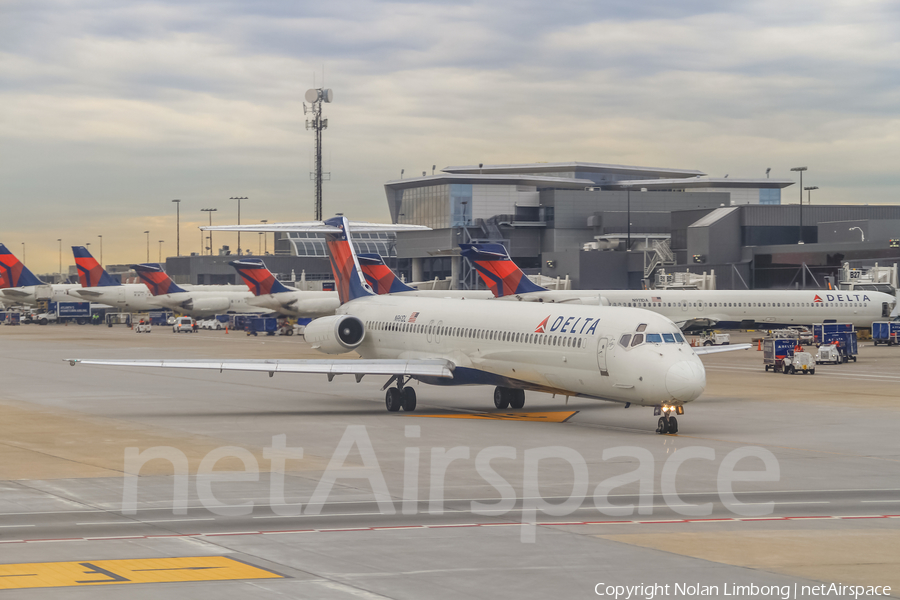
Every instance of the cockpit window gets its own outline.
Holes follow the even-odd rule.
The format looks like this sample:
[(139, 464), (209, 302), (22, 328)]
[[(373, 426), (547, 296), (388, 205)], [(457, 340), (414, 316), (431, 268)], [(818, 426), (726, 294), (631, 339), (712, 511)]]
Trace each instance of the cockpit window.
[(621, 346), (625, 347), (627, 348), (629, 344), (631, 338), (631, 334), (626, 334), (621, 337), (619, 342)]
[(634, 347), (639, 345), (643, 343), (644, 335), (642, 334), (635, 334), (632, 341), (631, 346)]
[(640, 324), (636, 329), (636, 331), (640, 332), (644, 332), (646, 330), (647, 326), (647, 324)]
[(646, 338), (648, 343), (662, 343), (662, 338), (660, 334), (654, 333), (647, 333)]
[(680, 333), (675, 333), (674, 336), (678, 343), (685, 343), (685, 341), (683, 337)]
[(663, 333), (662, 336), (664, 340), (665, 343), (675, 343), (675, 337), (673, 334), (669, 333)]

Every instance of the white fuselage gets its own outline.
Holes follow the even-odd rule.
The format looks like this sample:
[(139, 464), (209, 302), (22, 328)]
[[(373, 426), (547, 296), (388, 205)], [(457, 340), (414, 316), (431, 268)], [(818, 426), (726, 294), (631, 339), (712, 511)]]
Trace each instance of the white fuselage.
[[(249, 301), (251, 305), (260, 307), (289, 316), (305, 318), (314, 318), (334, 314), (340, 303), (337, 292), (327, 291), (309, 291), (293, 290), (291, 291), (260, 295)], [(392, 294), (397, 297), (410, 296), (436, 298), (459, 299), (465, 298), (476, 299), (489, 299), (494, 296), (488, 291), (484, 290), (465, 291), (461, 290), (414, 290)]]
[(6, 305), (21, 304), (32, 305), (36, 304), (40, 301), (59, 302), (66, 302), (79, 301), (82, 299), (76, 295), (69, 293), (82, 287), (77, 284), (48, 284), (37, 286), (28, 286), (0, 289)]
[(160, 306), (194, 317), (206, 317), (218, 314), (239, 313), (258, 313), (267, 312), (262, 308), (249, 303), (254, 297), (248, 290), (240, 291), (206, 290), (194, 289), (189, 291), (166, 294), (153, 297), (154, 301)]
[(156, 302), (146, 286), (142, 284), (125, 284), (114, 286), (104, 286), (81, 288), (77, 288), (71, 291), (71, 294), (91, 302), (104, 304), (128, 311), (144, 311), (159, 310), (162, 306)]
[[(684, 404), (700, 396), (705, 386), (705, 371), (700, 360), (670, 320), (645, 310), (599, 306), (519, 304), (480, 300), (451, 300), (390, 295), (356, 299), (338, 308), (338, 314), (351, 314), (365, 323), (365, 337), (356, 350), (365, 359), (447, 359), (455, 365), (453, 380), (421, 380), (437, 384), (482, 384), (529, 389), (651, 406)], [(640, 329), (643, 343), (631, 346), (632, 336)], [(660, 343), (646, 343), (647, 334), (659, 335)], [(625, 335), (629, 336), (628, 346), (621, 345)]]
[(558, 291), (534, 292), (505, 297), (510, 300), (586, 304), (607, 304), (611, 306), (641, 308), (655, 312), (669, 318), (680, 326), (701, 325), (707, 320), (709, 325), (721, 328), (743, 328), (748, 326), (773, 327), (796, 325), (808, 325), (830, 321), (853, 324), (857, 327), (871, 327), (872, 322), (888, 317), (896, 302), (893, 296), (879, 292), (850, 292), (831, 290), (560, 290)]

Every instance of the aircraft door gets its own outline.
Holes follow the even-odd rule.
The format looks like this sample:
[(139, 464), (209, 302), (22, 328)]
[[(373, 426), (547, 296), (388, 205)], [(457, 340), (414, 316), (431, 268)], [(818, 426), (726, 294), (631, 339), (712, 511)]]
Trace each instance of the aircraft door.
[(602, 376), (609, 376), (607, 368), (607, 353), (611, 350), (609, 349), (610, 343), (610, 338), (602, 337), (598, 339), (598, 366)]
[(892, 308), (892, 304), (887, 302), (883, 302), (882, 305), (882, 317), (887, 318), (891, 317)]

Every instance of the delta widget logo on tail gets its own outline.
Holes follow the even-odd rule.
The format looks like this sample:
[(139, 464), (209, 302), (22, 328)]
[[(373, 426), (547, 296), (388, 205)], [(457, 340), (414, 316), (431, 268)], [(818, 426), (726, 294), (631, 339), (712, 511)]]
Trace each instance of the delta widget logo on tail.
[[(572, 317), (568, 317), (560, 316), (556, 318), (548, 329), (547, 325), (552, 315), (549, 315), (535, 328), (534, 333), (551, 333), (588, 334), (596, 333), (596, 329), (599, 319), (592, 318)], [(577, 327), (581, 323), (581, 328)], [(584, 323), (580, 322), (584, 320)]]

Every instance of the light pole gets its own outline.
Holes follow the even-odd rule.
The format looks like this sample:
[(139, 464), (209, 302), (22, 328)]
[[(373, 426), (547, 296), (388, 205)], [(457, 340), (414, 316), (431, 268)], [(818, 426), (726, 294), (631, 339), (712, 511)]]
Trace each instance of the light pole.
[[(231, 197), (230, 200), (237, 200), (238, 202), (237, 224), (240, 225), (240, 212), (241, 200), (247, 200), (247, 197)], [(240, 231), (238, 231), (238, 239), (237, 237), (238, 244), (237, 253), (239, 257), (241, 254)]]
[(180, 207), (181, 199), (173, 199), (172, 202), (176, 204), (176, 256), (180, 256)]
[(147, 257), (146, 262), (149, 263), (150, 242), (149, 230), (144, 232), (143, 233), (147, 235)]
[(62, 283), (62, 240), (60, 237), (57, 241), (59, 242), (59, 269), (60, 283)]
[[(218, 208), (205, 208), (200, 210), (203, 212), (207, 212), (209, 215), (209, 226), (211, 227), (212, 212), (216, 212)], [(210, 255), (212, 255), (213, 251), (212, 237), (212, 233), (210, 230), (209, 235), (209, 247)]]
[(161, 257), (162, 251), (161, 253), (162, 247), (162, 243), (163, 245), (164, 240), (159, 240), (159, 246), (158, 261), (161, 265), (162, 262)]
[(263, 255), (261, 254), (262, 246), (262, 238), (265, 234), (263, 232), (259, 232), (258, 239), (258, 255)]
[(799, 236), (798, 243), (804, 243), (802, 229), (803, 225), (802, 216), (802, 196), (803, 186), (802, 182), (803, 172), (809, 169), (805, 166), (799, 167), (792, 168), (789, 170), (800, 173), (800, 221)]
[(23, 265), (26, 261), (25, 246), (25, 242), (22, 242), (22, 259)]
[(103, 236), (101, 235), (96, 236), (100, 239), (100, 261), (101, 267), (103, 264), (103, 247), (102, 240)]
[[(263, 232), (263, 239), (264, 247), (263, 249), (264, 255), (267, 255), (267, 238), (265, 232)], [(264, 224), (268, 222), (268, 220), (261, 220), (261, 224), (262, 222)]]
[(807, 205), (810, 206), (811, 204), (811, 191), (819, 189), (817, 186), (808, 186), (802, 189), (806, 190), (808, 193), (808, 198)]

